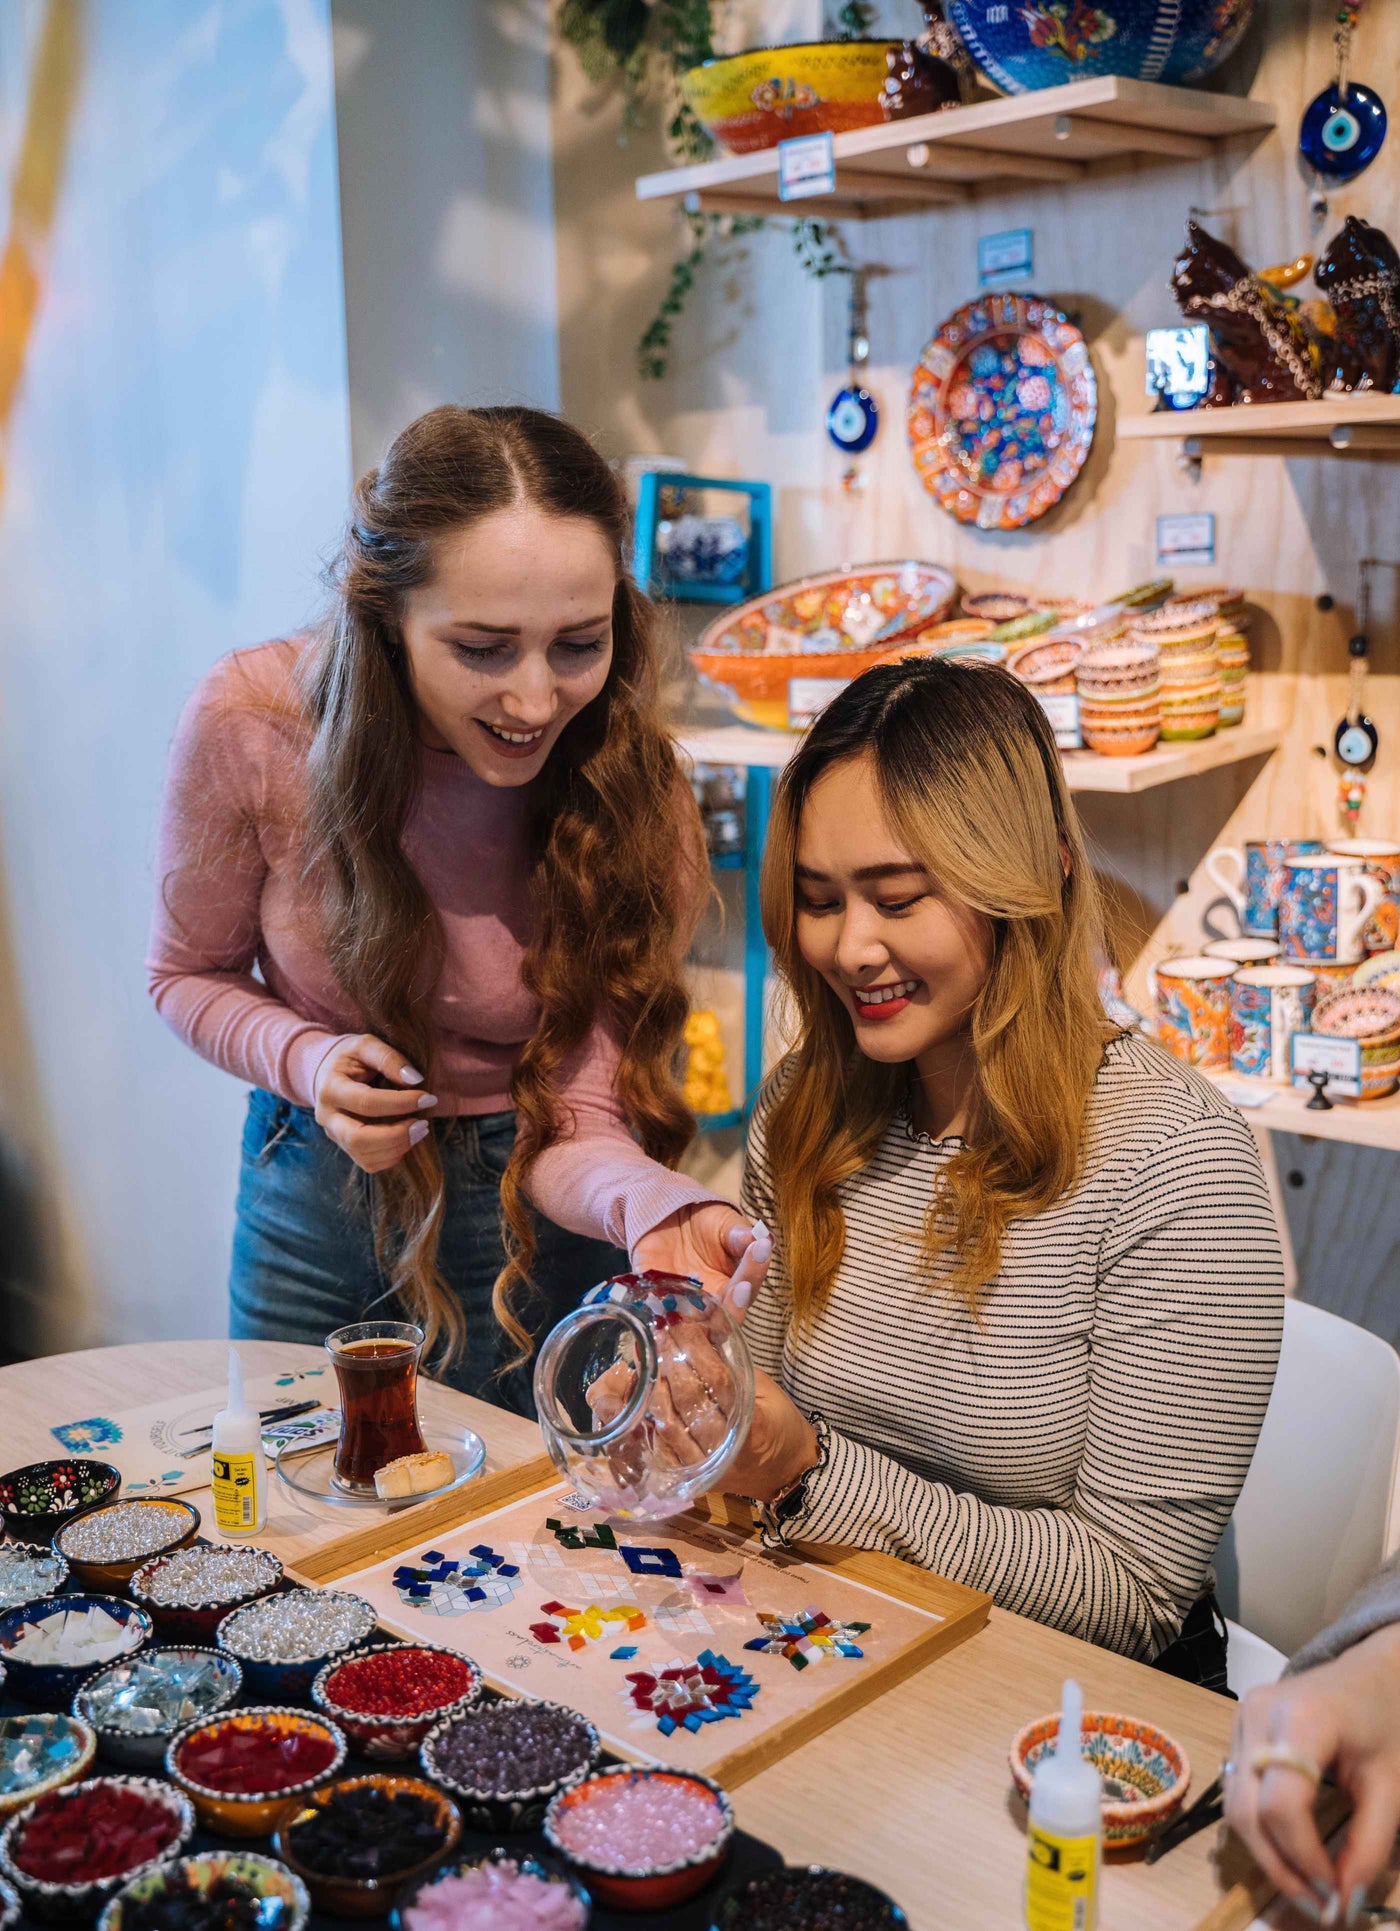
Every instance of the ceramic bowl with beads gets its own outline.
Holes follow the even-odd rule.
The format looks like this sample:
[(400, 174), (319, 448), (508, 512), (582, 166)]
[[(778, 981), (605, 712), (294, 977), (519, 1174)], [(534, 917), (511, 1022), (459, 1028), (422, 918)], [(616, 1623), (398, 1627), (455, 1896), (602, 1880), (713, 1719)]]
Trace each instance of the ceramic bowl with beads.
[(421, 1746), (420, 1761), (425, 1776), (450, 1792), (462, 1808), (467, 1823), (478, 1830), (515, 1832), (538, 1828), (552, 1797), (580, 1782), (596, 1767), (601, 1746), (596, 1728), (577, 1711), (550, 1701), (521, 1701), (481, 1705), (435, 1726)]
[(804, 1931), (901, 1931), (909, 1924), (904, 1910), (885, 1893), (863, 1879), (814, 1864), (805, 1868), (787, 1867), (764, 1871), (734, 1887), (718, 1906), (709, 1922), (709, 1931)]
[(216, 1645), (240, 1663), (249, 1695), (267, 1701), (299, 1700), (307, 1696), (315, 1679), (325, 1667), (366, 1642), (376, 1623), (375, 1609), (360, 1596), (329, 1589), (295, 1589), (262, 1598), (228, 1615), (218, 1626)]
[(725, 1792), (707, 1777), (669, 1769), (619, 1766), (601, 1770), (553, 1798), (546, 1812), (542, 1830), (551, 1849), (579, 1873), (600, 1904), (620, 1910), (658, 1912), (672, 1909), (702, 1889), (717, 1873), (727, 1855), (734, 1828), (733, 1809)]
[(205, 1644), (213, 1642), (222, 1619), (237, 1609), (273, 1593), (283, 1581), (283, 1564), (271, 1551), (242, 1545), (194, 1544), (156, 1557), (135, 1570), (130, 1582), (131, 1598), (148, 1611), (163, 1642)]
[(85, 1588), (103, 1592), (125, 1591), (135, 1571), (156, 1555), (169, 1553), (192, 1542), (199, 1531), (201, 1519), (197, 1508), (180, 1498), (164, 1496), (111, 1502), (83, 1514), (54, 1533), (53, 1546)]
[(311, 1685), (311, 1700), (336, 1723), (366, 1757), (380, 1761), (402, 1761), (414, 1755), (434, 1726), (473, 1707), (481, 1695), (481, 1674), (475, 1663), (451, 1649), (424, 1644), (366, 1646), (322, 1668)]
[(0, 1541), (0, 1611), (52, 1596), (64, 1587), (69, 1575), (68, 1564), (47, 1545), (14, 1540)]
[(153, 1629), (148, 1615), (128, 1601), (109, 1596), (67, 1594), (20, 1606), (0, 1614), (0, 1657), (6, 1666), (8, 1687), (22, 1702), (48, 1708), (67, 1707), (80, 1684), (99, 1666), (133, 1654), (148, 1642)]
[(280, 1824), (273, 1841), (275, 1854), (304, 1882), (317, 1908), (333, 1916), (363, 1918), (386, 1916), (400, 1888), (424, 1876), (455, 1851), (463, 1829), (460, 1809), (440, 1790), (418, 1778), (379, 1773), (337, 1780), (312, 1794), (298, 1811)]
[(218, 1714), (232, 1704), (241, 1690), (242, 1678), (236, 1662), (214, 1650), (189, 1646), (148, 1647), (135, 1657), (110, 1664), (88, 1677), (73, 1697), (73, 1714), (94, 1728), (103, 1757), (127, 1767), (156, 1771), (161, 1767), (172, 1735), (194, 1720)]
[[(1100, 1775), (1103, 1837), (1106, 1848), (1120, 1848), (1139, 1843), (1173, 1816), (1184, 1801), (1192, 1776), (1188, 1757), (1180, 1744), (1164, 1731), (1131, 1716), (1085, 1712), (1082, 1720), (1083, 1754)], [(1022, 1796), (1028, 1800), (1034, 1771), (1043, 1758), (1053, 1754), (1059, 1730), (1058, 1711), (1025, 1725), (1012, 1740), (1009, 1757), (1013, 1778)]]
[(169, 1742), (164, 1771), (191, 1800), (204, 1827), (217, 1834), (237, 1838), (268, 1836), (311, 1792), (337, 1775), (346, 1757), (346, 1738), (332, 1722), (302, 1710), (254, 1705), (187, 1725)]
[[(234, 1909), (255, 1910), (257, 1931), (303, 1931), (311, 1912), (310, 1898), (303, 1883), (276, 1859), (247, 1851), (204, 1851), (168, 1861), (128, 1881), (102, 1912), (95, 1931), (127, 1931), (134, 1923), (149, 1923), (154, 1918), (176, 1924), (190, 1902), (208, 1900), (207, 1910), (222, 1896), (226, 1908), (234, 1901), (227, 1896), (232, 1889), (238, 1902)], [(231, 1924), (239, 1921), (231, 1909), (225, 1921)]]
[(494, 1923), (503, 1909), (510, 1909), (512, 1923), (543, 1922), (560, 1931), (586, 1931), (591, 1915), (591, 1898), (585, 1885), (552, 1858), (526, 1849), (499, 1847), (443, 1863), (419, 1881), (403, 1888), (391, 1918), (391, 1931), (450, 1931), (470, 1908), (475, 1923)]
[(49, 1542), (59, 1528), (83, 1512), (109, 1501), (121, 1489), (121, 1472), (111, 1464), (87, 1458), (63, 1457), (22, 1466), (0, 1476), (0, 1515), (7, 1535), (33, 1543)]
[(30, 1915), (47, 1921), (90, 1920), (106, 1899), (139, 1873), (180, 1855), (193, 1833), (196, 1815), (186, 1797), (165, 1783), (143, 1777), (105, 1776), (70, 1785), (41, 1797), (9, 1820), (0, 1839), (0, 1872), (17, 1888)]
[(96, 1751), (96, 1736), (90, 1725), (69, 1716), (51, 1712), (0, 1717), (0, 1819), (7, 1818), (39, 1797), (82, 1778), (92, 1766)]
[(18, 1924), (22, 1908), (19, 1894), (6, 1879), (0, 1877), (0, 1931), (14, 1931), (14, 1927)]

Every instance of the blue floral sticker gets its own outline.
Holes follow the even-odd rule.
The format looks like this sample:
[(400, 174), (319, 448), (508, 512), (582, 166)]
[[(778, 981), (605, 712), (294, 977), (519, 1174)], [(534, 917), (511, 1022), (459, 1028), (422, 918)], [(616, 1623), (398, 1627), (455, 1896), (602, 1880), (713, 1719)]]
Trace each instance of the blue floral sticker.
[(85, 1453), (114, 1446), (123, 1440), (123, 1431), (118, 1424), (108, 1418), (95, 1417), (52, 1427), (50, 1432), (68, 1452)]

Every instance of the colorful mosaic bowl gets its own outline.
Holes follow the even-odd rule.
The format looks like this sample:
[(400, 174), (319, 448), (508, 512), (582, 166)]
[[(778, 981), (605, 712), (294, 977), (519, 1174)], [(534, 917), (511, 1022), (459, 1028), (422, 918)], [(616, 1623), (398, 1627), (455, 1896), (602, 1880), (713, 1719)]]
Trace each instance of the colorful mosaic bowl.
[(1008, 659), (1008, 668), (1013, 675), (1042, 694), (1071, 693), (1076, 689), (1076, 668), (1083, 654), (1083, 646), (1070, 638), (1032, 643), (1018, 650)]
[[(487, 1713), (488, 1706), (481, 1706), (435, 1725), (420, 1749), (420, 1763), (424, 1776), (450, 1793), (462, 1809), (466, 1822), (472, 1829), (512, 1833), (538, 1828), (551, 1801), (557, 1794), (582, 1782), (595, 1769), (602, 1749), (596, 1728), (577, 1712), (566, 1706), (540, 1699), (529, 1707), (563, 1712), (580, 1727), (580, 1756), (575, 1767), (539, 1786), (508, 1792), (471, 1786), (446, 1771), (438, 1755), (438, 1746), (450, 1732)], [(493, 1714), (510, 1707), (523, 1707), (497, 1703), (488, 1707)]]
[(48, 1597), (36, 1603), (19, 1606), (0, 1615), (0, 1658), (5, 1664), (9, 1689), (22, 1702), (50, 1708), (67, 1707), (80, 1684), (100, 1665), (90, 1659), (73, 1664), (25, 1661), (16, 1656), (11, 1648), (25, 1624), (40, 1625), (71, 1611), (97, 1606), (126, 1631), (131, 1645), (122, 1655), (131, 1656), (148, 1642), (153, 1629), (148, 1615), (130, 1602), (113, 1597), (85, 1594)]
[(121, 1472), (109, 1463), (83, 1458), (66, 1457), (25, 1465), (0, 1476), (0, 1510), (6, 1534), (31, 1542), (48, 1542), (65, 1522), (112, 1499), (121, 1488)]
[(1313, 1015), (1312, 1030), (1327, 1036), (1360, 1040), (1364, 1050), (1393, 1044), (1400, 1048), (1400, 991), (1378, 984), (1358, 984), (1330, 993), (1319, 999)]
[[(414, 1755), (432, 1729), (449, 1718), (463, 1713), (480, 1699), (482, 1684), (478, 1665), (451, 1648), (423, 1643), (408, 1645), (368, 1645), (353, 1651), (322, 1668), (311, 1685), (311, 1698), (316, 1707), (332, 1718), (364, 1756), (381, 1761), (402, 1761)], [(349, 1708), (337, 1698), (337, 1678), (359, 1658), (391, 1652), (398, 1654), (423, 1651), (450, 1657), (471, 1671), (471, 1683), (461, 1694), (422, 1713), (368, 1713)]]
[[(300, 1807), (309, 1793), (335, 1778), (343, 1764), (348, 1746), (340, 1730), (326, 1719), (301, 1710), (267, 1706), (253, 1706), (194, 1721), (178, 1732), (169, 1744), (165, 1759), (165, 1773), (192, 1801), (202, 1826), (215, 1834), (235, 1838), (254, 1838), (268, 1836), (291, 1811)], [(313, 1776), (275, 1790), (244, 1793), (225, 1792), (199, 1783), (181, 1769), (181, 1754), (192, 1738), (205, 1732), (257, 1728), (279, 1735), (296, 1732), (327, 1737), (335, 1749), (331, 1760)]]
[(8, 1817), (41, 1796), (86, 1776), (96, 1754), (96, 1734), (88, 1723), (64, 1714), (36, 1713), (32, 1715), (13, 1715), (0, 1719), (0, 1818)]
[(390, 1919), (391, 1931), (406, 1931), (415, 1906), (437, 1884), (483, 1865), (506, 1863), (514, 1866), (521, 1872), (560, 1889), (576, 1903), (579, 1924), (584, 1927), (590, 1922), (592, 1901), (588, 1891), (576, 1877), (549, 1857), (524, 1848), (514, 1850), (498, 1846), (472, 1856), (463, 1856), (441, 1864), (415, 1883), (404, 1887)]
[[(1084, 1712), (1082, 1747), (1104, 1781), (1101, 1811), (1105, 1847), (1119, 1848), (1139, 1843), (1157, 1829), (1181, 1807), (1192, 1775), (1185, 1751), (1170, 1735), (1150, 1724), (1126, 1715)], [(1029, 1800), (1033, 1771), (1044, 1756), (1052, 1755), (1060, 1721), (1058, 1711), (1027, 1724), (1013, 1739), (1008, 1759), (1020, 1795)]]
[[(552, 1799), (543, 1822), (544, 1835), (552, 1850), (582, 1875), (598, 1903), (617, 1910), (659, 1912), (670, 1910), (694, 1895), (714, 1877), (725, 1860), (735, 1827), (732, 1807), (726, 1793), (711, 1780), (698, 1774), (662, 1768), (638, 1769), (623, 1765), (603, 1770)], [(714, 1837), (688, 1856), (666, 1863), (640, 1866), (597, 1860), (565, 1844), (570, 1818), (608, 1793), (616, 1779), (660, 1785), (688, 1786), (705, 1792), (714, 1802)]]
[(198, 1509), (184, 1499), (166, 1496), (123, 1500), (106, 1504), (103, 1508), (84, 1512), (84, 1529), (110, 1509), (138, 1509), (151, 1514), (153, 1538), (157, 1531), (170, 1537), (155, 1552), (149, 1549), (135, 1557), (111, 1561), (85, 1560), (75, 1554), (68, 1545), (73, 1539), (73, 1523), (66, 1524), (54, 1534), (53, 1548), (67, 1560), (75, 1577), (89, 1590), (112, 1592), (126, 1589), (136, 1571), (153, 1560), (155, 1554), (168, 1555), (192, 1542), (200, 1530), (201, 1518)]
[[(46, 1921), (90, 1920), (106, 1900), (141, 1873), (158, 1867), (183, 1853), (195, 1829), (195, 1812), (185, 1796), (165, 1783), (151, 1778), (119, 1776), (90, 1779), (48, 1793), (9, 1820), (0, 1839), (0, 1871), (18, 1890), (30, 1915)], [(19, 1862), (25, 1833), (37, 1812), (85, 1798), (103, 1785), (135, 1792), (167, 1811), (176, 1830), (169, 1843), (154, 1856), (111, 1876), (57, 1883), (30, 1875)]]
[(1007, 9), (997, 0), (949, 0), (948, 17), (976, 63), (998, 88), (1012, 94), (1114, 75), (1155, 82), (1193, 84), (1217, 68), (1237, 47), (1254, 15), (1256, 0), (1110, 0), (1098, 6), (1055, 4), (1055, 0), (1030, 0), (1024, 5)]
[[(377, 1773), (338, 1780), (317, 1790), (295, 1813), (284, 1818), (273, 1837), (273, 1851), (305, 1886), (318, 1910), (336, 1917), (375, 1918), (387, 1916), (399, 1890), (425, 1876), (456, 1850), (464, 1824), (460, 1810), (442, 1791), (418, 1778)], [(390, 1798), (404, 1793), (419, 1798), (433, 1810), (444, 1837), (431, 1855), (403, 1868), (370, 1879), (315, 1871), (296, 1854), (295, 1830), (330, 1800), (335, 1792), (374, 1787)]]
[[(104, 1759), (131, 1769), (155, 1771), (160, 1769), (174, 1732), (196, 1718), (210, 1717), (226, 1709), (240, 1693), (243, 1678), (236, 1663), (216, 1651), (187, 1645), (144, 1649), (139, 1656), (104, 1665), (88, 1676), (73, 1697), (73, 1714), (95, 1730)], [(185, 1706), (185, 1715), (167, 1721), (166, 1727), (147, 1730), (116, 1722), (112, 1695), (131, 1697), (131, 1683), (157, 1671), (158, 1687), (164, 1688), (171, 1707), (178, 1696)], [(190, 1680), (192, 1667), (204, 1665), (196, 1694)]]
[[(168, 1564), (172, 1552), (166, 1551), (146, 1561), (134, 1571), (129, 1586), (131, 1598), (148, 1611), (162, 1640), (178, 1643), (206, 1644), (215, 1640), (217, 1631), (224, 1618), (240, 1608), (271, 1593), (280, 1586), (284, 1574), (282, 1562), (271, 1551), (257, 1550), (257, 1554), (264, 1558), (265, 1580), (237, 1596), (209, 1602), (194, 1602), (170, 1605), (155, 1601), (150, 1594), (151, 1586), (159, 1572)], [(210, 1549), (238, 1549), (240, 1553), (250, 1553), (243, 1545), (211, 1544)]]
[(129, 1881), (107, 1905), (97, 1923), (96, 1931), (124, 1931), (126, 1907), (156, 1903), (186, 1882), (203, 1896), (225, 1877), (246, 1886), (260, 1902), (256, 1923), (267, 1931), (303, 1931), (310, 1914), (310, 1899), (303, 1883), (276, 1860), (253, 1852), (207, 1851), (168, 1861)]
[(767, 149), (788, 138), (827, 131), (835, 133), (882, 123), (881, 93), (887, 69), (887, 53), (900, 47), (898, 40), (856, 39), (798, 43), (750, 50), (705, 61), (684, 73), (679, 84), (683, 99), (712, 137), (734, 154)]
[(795, 677), (848, 679), (888, 657), (894, 645), (946, 616), (956, 589), (954, 577), (937, 565), (911, 561), (872, 564), (802, 579), (747, 601), (709, 624), (689, 654), (698, 675), (745, 721), (765, 728), (788, 729), (788, 684)]

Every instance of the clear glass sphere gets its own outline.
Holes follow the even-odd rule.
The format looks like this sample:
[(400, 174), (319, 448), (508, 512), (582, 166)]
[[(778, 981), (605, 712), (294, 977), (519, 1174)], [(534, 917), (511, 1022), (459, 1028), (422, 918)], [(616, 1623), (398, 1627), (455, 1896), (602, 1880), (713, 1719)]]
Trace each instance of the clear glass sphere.
[(551, 1457), (562, 1474), (597, 1505), (623, 1518), (658, 1520), (680, 1513), (719, 1482), (748, 1436), (753, 1416), (755, 1372), (741, 1332), (722, 1303), (704, 1292), (693, 1278), (651, 1271), (622, 1275), (599, 1284), (547, 1336), (535, 1364), (534, 1389), (539, 1419)]

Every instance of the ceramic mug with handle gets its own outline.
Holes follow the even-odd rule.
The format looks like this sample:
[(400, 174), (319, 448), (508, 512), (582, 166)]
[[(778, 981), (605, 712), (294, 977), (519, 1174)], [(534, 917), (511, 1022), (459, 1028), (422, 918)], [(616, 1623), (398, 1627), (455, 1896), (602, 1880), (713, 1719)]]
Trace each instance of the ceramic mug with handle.
[(1165, 960), (1149, 972), (1157, 1018), (1157, 1038), (1172, 1055), (1204, 1070), (1226, 1071), (1230, 1063), (1230, 984), (1236, 968), (1231, 961), (1202, 955), (1193, 955)]
[(1229, 961), (1238, 967), (1267, 965), (1275, 961), (1279, 953), (1279, 941), (1275, 938), (1261, 938), (1242, 936), (1237, 938), (1212, 940), (1202, 945), (1201, 955)]
[(1360, 963), (1366, 956), (1366, 933), (1385, 892), (1360, 858), (1322, 852), (1294, 856), (1284, 860), (1286, 879), (1279, 905), (1279, 936), (1282, 960), (1330, 961), (1339, 965)]
[(1296, 965), (1241, 966), (1231, 983), (1230, 1065), (1234, 1073), (1287, 1084), (1291, 1079), (1291, 1043), (1294, 1033), (1308, 1029), (1317, 993), (1317, 975)]
[(1285, 863), (1290, 857), (1323, 851), (1321, 839), (1288, 838), (1246, 839), (1241, 847), (1218, 847), (1206, 857), (1204, 868), (1207, 877), (1231, 904), (1239, 920), (1241, 936), (1273, 937), (1277, 934), (1280, 901), (1286, 880)]
[(1361, 859), (1369, 874), (1380, 882), (1383, 895), (1365, 935), (1368, 951), (1372, 954), (1394, 950), (1400, 942), (1400, 839), (1348, 839), (1328, 842), (1328, 853)]

